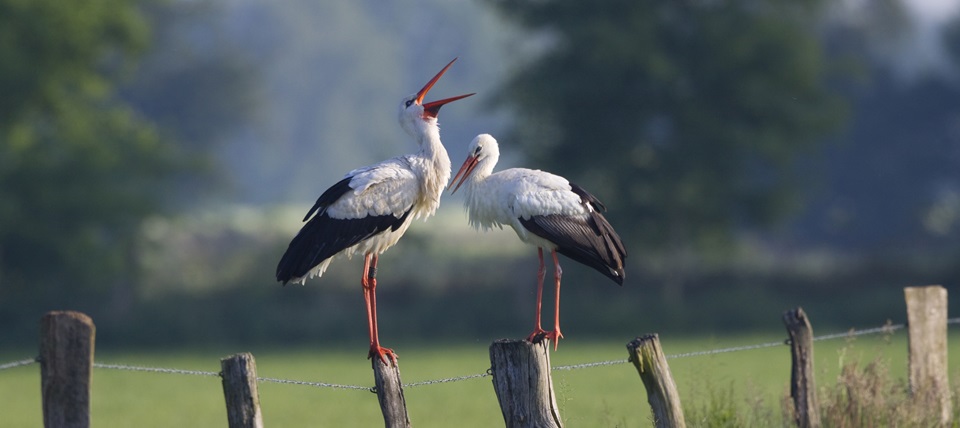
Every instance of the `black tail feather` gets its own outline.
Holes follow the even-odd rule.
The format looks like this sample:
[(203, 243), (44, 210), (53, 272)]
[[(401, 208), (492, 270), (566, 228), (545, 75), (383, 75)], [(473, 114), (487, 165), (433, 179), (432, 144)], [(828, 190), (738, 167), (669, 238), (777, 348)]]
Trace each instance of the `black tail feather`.
[(581, 197), (581, 203), (588, 207), (589, 214), (585, 217), (558, 215), (534, 216), (528, 219), (519, 219), (522, 225), (532, 233), (550, 241), (557, 245), (557, 252), (587, 266), (591, 267), (604, 274), (621, 286), (625, 278), (625, 261), (627, 252), (619, 236), (601, 213), (605, 208), (600, 201), (580, 187), (571, 183), (572, 190)]
[(276, 279), (284, 284), (308, 274), (312, 269), (325, 260), (348, 248), (389, 229), (396, 230), (408, 217), (411, 210), (407, 210), (400, 218), (390, 215), (372, 216), (356, 219), (333, 219), (324, 212), (317, 214), (309, 220), (292, 240), (277, 266)]

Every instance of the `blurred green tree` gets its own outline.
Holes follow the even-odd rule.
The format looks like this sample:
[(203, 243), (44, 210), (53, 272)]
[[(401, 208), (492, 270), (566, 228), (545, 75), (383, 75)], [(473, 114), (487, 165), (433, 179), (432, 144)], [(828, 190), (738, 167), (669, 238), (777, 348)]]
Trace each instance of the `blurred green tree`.
[(160, 136), (160, 131), (116, 95), (116, 82), (132, 70), (133, 60), (146, 49), (149, 30), (135, 0), (92, 0), (75, 5), (53, 0), (0, 0), (0, 163), (0, 288), (7, 297), (28, 294), (33, 298), (58, 297), (48, 305), (64, 304), (84, 291), (123, 289), (134, 279), (136, 236), (142, 219), (161, 208), (167, 184), (174, 175), (192, 169), (183, 152)]
[(197, 175), (211, 170), (210, 151), (255, 114), (257, 95), (254, 68), (235, 43), (225, 40), (223, 22), (216, 19), (221, 6), (215, 1), (167, 2), (148, 0), (98, 0), (73, 8), (54, 1), (0, 0), (0, 94), (0, 232), (0, 278), (37, 280), (70, 279), (82, 288), (103, 287), (123, 276), (132, 279), (136, 233), (143, 218), (164, 208), (173, 197), (196, 196), (201, 185), (216, 177), (210, 174)]
[(76, 5), (50, 0), (0, 0), (0, 323), (11, 328), (1, 334), (27, 334), (40, 311), (66, 307), (81, 310), (105, 322), (122, 318), (126, 324), (138, 300), (142, 277), (142, 227), (147, 217), (206, 202), (212, 190), (224, 188), (211, 156), (233, 134), (247, 131), (242, 125), (254, 116), (258, 94), (255, 69), (236, 44), (226, 39), (219, 1), (91, 0)]
[(810, 150), (844, 119), (845, 108), (841, 99), (828, 90), (829, 67), (816, 34), (823, 1), (760, 1), (742, 0), (718, 2), (658, 1), (492, 0), (494, 6), (544, 40), (545, 52), (527, 62), (503, 88), (498, 100), (514, 109), (518, 119), (514, 130), (501, 144), (522, 144), (532, 166), (551, 169), (592, 190), (611, 208), (610, 218), (635, 250), (649, 251), (723, 247), (738, 228), (772, 224), (796, 205), (794, 164), (798, 155)]

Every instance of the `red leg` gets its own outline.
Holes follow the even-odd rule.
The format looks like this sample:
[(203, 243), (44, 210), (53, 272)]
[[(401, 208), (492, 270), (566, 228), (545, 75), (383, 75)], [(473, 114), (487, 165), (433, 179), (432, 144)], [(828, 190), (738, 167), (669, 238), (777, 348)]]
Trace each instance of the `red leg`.
[(543, 284), (545, 276), (545, 268), (542, 248), (538, 248), (539, 267), (537, 277), (537, 288), (536, 315), (535, 328), (531, 334), (527, 337), (527, 341), (534, 343), (539, 342), (542, 338), (541, 336), (547, 332), (541, 328), (541, 316), (542, 300)]
[(374, 254), (368, 254), (365, 256), (364, 271), (362, 281), (367, 309), (368, 327), (370, 338), (370, 350), (368, 354), (368, 358), (373, 358), (376, 354), (385, 364), (389, 364), (387, 358), (389, 356), (396, 366), (397, 357), (392, 349), (381, 347), (379, 343), (377, 323), (376, 294), (376, 267), (378, 260), (378, 255)]
[(559, 340), (559, 339), (563, 338), (560, 328), (559, 320), (560, 304), (560, 289), (562, 273), (562, 269), (559, 262), (556, 250), (552, 250), (552, 255), (555, 268), (555, 311), (554, 330), (550, 332), (547, 332), (546, 337), (554, 343), (556, 352)]
[(368, 325), (368, 334), (370, 338), (370, 344), (373, 345), (374, 341), (374, 327), (373, 325), (374, 321), (372, 316), (373, 310), (371, 306), (371, 290), (368, 273), (370, 268), (371, 258), (371, 254), (365, 254), (363, 272), (361, 279), (361, 284), (362, 286)]

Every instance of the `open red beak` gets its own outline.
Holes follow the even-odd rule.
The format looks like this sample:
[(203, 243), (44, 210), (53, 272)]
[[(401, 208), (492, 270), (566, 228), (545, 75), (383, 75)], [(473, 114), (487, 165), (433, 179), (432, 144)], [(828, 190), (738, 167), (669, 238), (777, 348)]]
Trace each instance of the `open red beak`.
[[(451, 183), (456, 183), (456, 185), (451, 192), (452, 195), (457, 191), (466, 179), (471, 173), (478, 163), (478, 158), (474, 156), (470, 155), (464, 162), (458, 172), (454, 177)], [(459, 177), (459, 182), (457, 181)]]
[(436, 118), (440, 109), (444, 104), (471, 96), (476, 93), (467, 94), (458, 96), (444, 99), (423, 104), (424, 110), (424, 116), (428, 116), (434, 118)]
[(427, 117), (436, 118), (441, 107), (446, 104), (454, 101), (474, 95), (474, 93), (453, 97), (431, 102), (424, 104), (423, 99), (427, 93), (440, 78), (458, 58), (454, 58), (423, 87), (416, 95), (415, 102), (422, 105), (424, 108), (424, 116)]

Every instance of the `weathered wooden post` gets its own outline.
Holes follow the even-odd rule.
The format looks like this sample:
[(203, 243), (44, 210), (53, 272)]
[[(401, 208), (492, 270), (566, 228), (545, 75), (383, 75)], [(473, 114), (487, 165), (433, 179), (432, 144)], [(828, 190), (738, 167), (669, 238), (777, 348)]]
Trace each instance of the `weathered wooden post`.
[(686, 426), (679, 395), (667, 362), (659, 342), (658, 334), (653, 333), (638, 337), (627, 344), (629, 355), (629, 361), (633, 363), (641, 378), (646, 390), (649, 404), (653, 412), (655, 426), (659, 428), (682, 428)]
[(952, 405), (948, 376), (947, 357), (947, 290), (940, 285), (919, 287), (906, 287), (904, 291), (907, 307), (909, 341), (909, 382), (911, 393), (919, 402), (932, 401), (939, 405), (941, 423), (947, 426), (951, 423)]
[(384, 417), (385, 427), (390, 428), (408, 428), (411, 426), (407, 412), (400, 374), (398, 365), (392, 364), (386, 364), (379, 358), (375, 355), (371, 360), (375, 378), (375, 385), (379, 403)]
[(95, 325), (86, 314), (70, 311), (53, 311), (43, 315), (41, 322), (40, 355), (43, 421), (45, 427), (54, 428), (84, 428), (90, 426), (90, 392), (95, 340)]
[(257, 383), (256, 364), (253, 355), (249, 353), (241, 353), (221, 359), (221, 370), (222, 384), (227, 410), (228, 424), (229, 428), (263, 428), (263, 423), (260, 407)]
[(546, 339), (535, 345), (525, 340), (499, 339), (490, 346), (490, 356), (492, 372), (492, 381), (503, 415), (506, 428), (561, 428), (562, 424), (553, 387), (548, 348), (550, 342)]
[(798, 308), (784, 312), (783, 321), (789, 335), (791, 349), (792, 365), (790, 388), (794, 406), (794, 419), (799, 428), (813, 428), (820, 427), (821, 423), (817, 393), (815, 386), (813, 362), (813, 333), (810, 321), (802, 308)]

